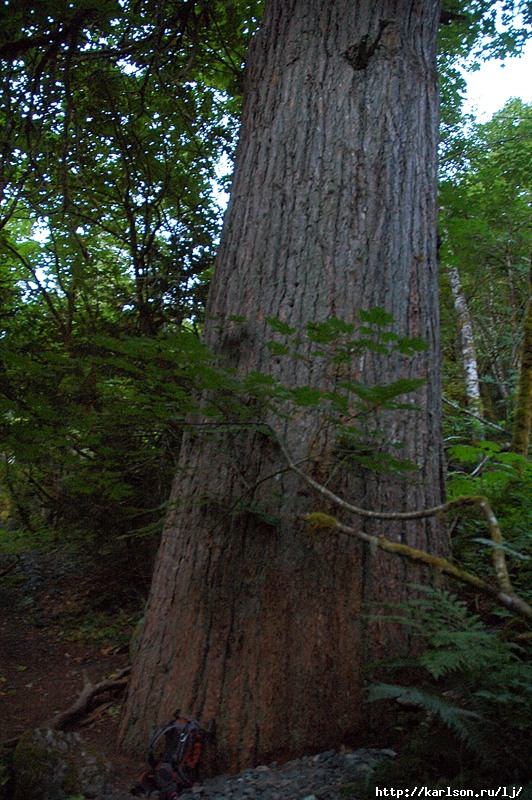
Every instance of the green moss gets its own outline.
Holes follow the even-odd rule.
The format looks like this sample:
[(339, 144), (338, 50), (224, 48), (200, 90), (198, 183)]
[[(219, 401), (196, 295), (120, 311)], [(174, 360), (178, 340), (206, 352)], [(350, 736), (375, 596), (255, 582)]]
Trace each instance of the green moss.
[(311, 531), (323, 529), (335, 529), (337, 526), (337, 520), (333, 517), (324, 513), (318, 512), (313, 512), (308, 514), (304, 517)]
[(49, 729), (39, 729), (25, 733), (20, 739), (13, 756), (12, 769), (14, 780), (13, 800), (65, 800), (69, 797), (84, 795), (91, 797), (97, 796), (104, 787), (107, 770), (107, 766), (102, 755), (93, 749), (86, 746), (78, 735), (63, 733)]
[(29, 800), (35, 790), (36, 781), (47, 784), (53, 777), (54, 768), (53, 761), (54, 753), (43, 748), (41, 744), (35, 741), (35, 732), (27, 732), (21, 738), (14, 752), (12, 766), (15, 777), (15, 785), (14, 800)]

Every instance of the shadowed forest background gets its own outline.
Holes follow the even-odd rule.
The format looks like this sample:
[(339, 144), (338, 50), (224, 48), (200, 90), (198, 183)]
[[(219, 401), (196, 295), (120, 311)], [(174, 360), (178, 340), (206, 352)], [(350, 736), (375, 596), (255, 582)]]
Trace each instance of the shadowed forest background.
[[(335, 432), (335, 455), (344, 468), (370, 482), (388, 475), (407, 486), (413, 468), (401, 441), (392, 442), (373, 420), (382, 412), (415, 414), (416, 394), (423, 382), (394, 375), (379, 383), (347, 383), (326, 395), (309, 384), (287, 386), (260, 370), (243, 375), (202, 340), (206, 300), (223, 223), (220, 192), (229, 191), (240, 120), (246, 51), (262, 17), (263, 3), (82, 0), (72, 2), (6, 3), (0, 13), (2, 205), (0, 219), (0, 581), (13, 586), (26, 580), (28, 562), (55, 554), (92, 588), (61, 611), (66, 638), (102, 641), (106, 647), (135, 647), (165, 518), (182, 442), (209, 428), (212, 448), (229, 432), (253, 427), (254, 435), (276, 437), (254, 416), (256, 405), (294, 417), (327, 408), (326, 425)], [(496, 58), (518, 51), (530, 34), (530, 4), (480, 1), (444, 4), (440, 21), (440, 133), (438, 249), (442, 356), (441, 370), (447, 500), (446, 516), (452, 553), (446, 562), (475, 580), (434, 581), (397, 606), (377, 610), (381, 617), (416, 643), (410, 662), (378, 664), (364, 678), (370, 705), (389, 709), (389, 741), (399, 749), (401, 780), (458, 781), (467, 786), (530, 780), (527, 746), (532, 708), (528, 653), (530, 644), (532, 475), (529, 453), (532, 407), (531, 216), (532, 106), (514, 98), (484, 124), (462, 114), (463, 79), (458, 68), (461, 57)], [(395, 316), (379, 306), (361, 308), (355, 323), (337, 319), (308, 321), (302, 336), (276, 316), (269, 318), (265, 349), (277, 359), (308, 359), (308, 342), (315, 357), (341, 366), (368, 353), (382, 358), (421, 359), (427, 342), (395, 330)], [(328, 496), (307, 520), (318, 553), (321, 539), (351, 532), (340, 508)], [(242, 495), (238, 510), (259, 527), (278, 524), (266, 507), (250, 505)], [(397, 765), (385, 768), (378, 785), (401, 786)], [(246, 319), (227, 319), (227, 340)], [(318, 470), (310, 476), (323, 489), (329, 478)], [(492, 517), (477, 505), (457, 498), (482, 498)], [(503, 593), (518, 598), (517, 608), (499, 600)], [(352, 401), (357, 409), (356, 424), (347, 416)], [(453, 575), (438, 563), (434, 572)]]

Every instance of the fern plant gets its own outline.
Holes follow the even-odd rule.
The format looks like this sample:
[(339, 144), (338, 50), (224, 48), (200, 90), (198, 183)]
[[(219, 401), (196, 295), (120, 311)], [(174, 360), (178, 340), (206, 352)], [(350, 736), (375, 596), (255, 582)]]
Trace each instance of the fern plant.
[[(532, 728), (532, 670), (524, 645), (526, 636), (519, 642), (503, 641), (495, 630), (487, 628), (480, 616), (470, 613), (464, 603), (448, 591), (425, 586), (416, 586), (418, 597), (405, 603), (391, 619), (408, 626), (421, 638), (424, 646), (410, 667), (416, 666), (420, 679), (416, 685), (376, 682), (369, 689), (369, 701), (394, 701), (401, 710), (401, 724), (412, 722), (412, 734), (396, 765), (386, 765), (376, 781), (381, 786), (389, 776), (390, 786), (398, 786), (398, 778), (408, 783), (423, 778), (434, 785), (454, 780), (474, 788), (491, 780), (522, 783), (531, 779), (529, 745)], [(405, 661), (394, 664), (395, 668), (404, 667)]]

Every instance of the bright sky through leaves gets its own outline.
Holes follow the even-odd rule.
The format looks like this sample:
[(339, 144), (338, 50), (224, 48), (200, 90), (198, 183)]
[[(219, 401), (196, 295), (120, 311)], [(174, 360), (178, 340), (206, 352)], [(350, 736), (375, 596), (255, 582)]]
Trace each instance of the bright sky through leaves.
[(479, 121), (484, 122), (491, 118), (495, 112), (501, 109), (507, 100), (513, 97), (518, 97), (528, 103), (532, 103), (532, 41), (528, 41), (521, 56), (505, 59), (504, 61), (492, 60), (485, 62), (477, 72), (473, 72), (466, 75), (467, 83), (467, 96), (465, 110), (473, 113)]

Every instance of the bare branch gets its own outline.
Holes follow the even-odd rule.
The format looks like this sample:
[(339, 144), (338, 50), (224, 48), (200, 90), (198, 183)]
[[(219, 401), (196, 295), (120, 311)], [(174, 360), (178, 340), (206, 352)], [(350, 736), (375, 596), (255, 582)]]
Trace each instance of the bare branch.
[(508, 439), (510, 438), (509, 432), (499, 425), (490, 421), (479, 415), (474, 413), (468, 409), (462, 407), (442, 396), (443, 403), (464, 414), (476, 420), (485, 426), (488, 426), (500, 432), (505, 434)]
[(117, 693), (121, 693), (127, 684), (130, 667), (126, 667), (118, 673), (115, 677), (111, 678), (105, 679), (96, 684), (92, 683), (85, 673), (85, 684), (81, 693), (71, 706), (63, 711), (58, 713), (44, 724), (45, 727), (62, 730), (66, 729), (88, 713), (92, 711), (96, 700), (100, 696), (108, 692)]

